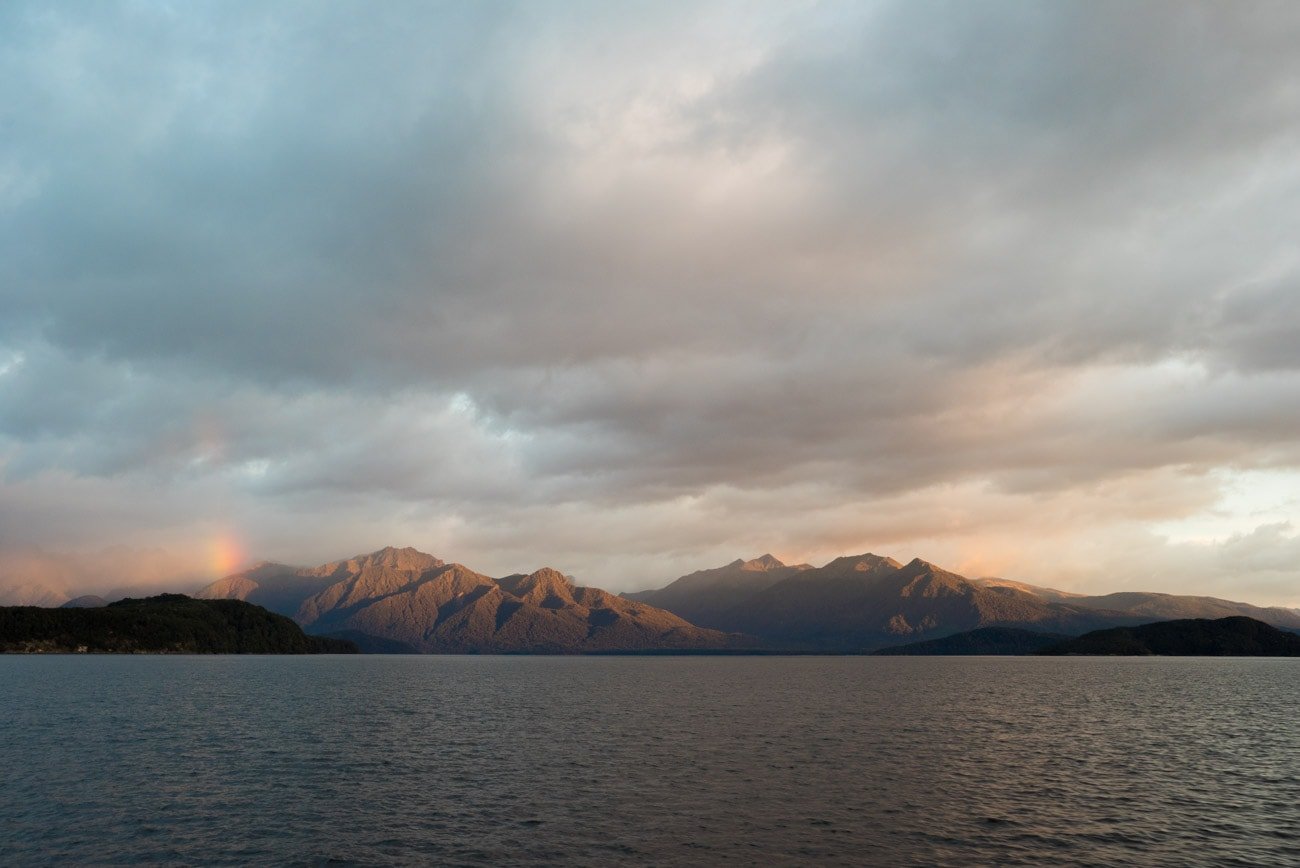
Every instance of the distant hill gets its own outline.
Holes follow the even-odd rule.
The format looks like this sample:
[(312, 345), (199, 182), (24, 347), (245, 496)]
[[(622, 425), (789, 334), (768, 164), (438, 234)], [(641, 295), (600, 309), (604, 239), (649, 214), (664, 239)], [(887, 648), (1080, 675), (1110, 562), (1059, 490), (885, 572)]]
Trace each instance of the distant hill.
[(756, 636), (769, 645), (807, 651), (863, 651), (992, 626), (1007, 626), (1070, 635), (1117, 624), (1141, 623), (1139, 618), (1117, 612), (1106, 612), (1045, 599), (1014, 587), (986, 587), (917, 558), (905, 565), (891, 558), (868, 553), (839, 558), (820, 568), (798, 568), (773, 577), (770, 571), (743, 571), (729, 564), (726, 585), (702, 580), (722, 571), (704, 571), (681, 579), (659, 592), (643, 592), (633, 597), (655, 602), (684, 617), (694, 616), (702, 626)]
[(1058, 634), (1043, 633), (1018, 628), (996, 627), (985, 627), (940, 638), (879, 649), (873, 654), (890, 656), (957, 655), (1028, 655), (1057, 644), (1069, 637)]
[(1100, 630), (1047, 647), (1037, 653), (1049, 655), (1100, 655), (1243, 656), (1300, 656), (1300, 636), (1280, 630), (1258, 620), (1242, 616), (1218, 619), (1187, 619), (1158, 622), (1139, 626)]
[(1246, 616), (1285, 629), (1300, 629), (1300, 610), (1278, 607), (1262, 607), (1210, 597), (1136, 591), (1120, 592), (1101, 595), (1084, 595), (1000, 579), (981, 578), (972, 581), (986, 587), (1012, 587), (1053, 602), (1066, 602), (1074, 606), (1140, 616), (1147, 620), (1203, 618), (1213, 619), (1236, 616)]
[(143, 599), (125, 599), (102, 607), (72, 608), (0, 607), (0, 651), (11, 653), (63, 653), (67, 652), (229, 654), (257, 653), (280, 654), (326, 653), (356, 653), (353, 643), (307, 635), (290, 619), (238, 600), (204, 601), (172, 593)]
[(96, 595), (83, 595), (70, 600), (62, 604), (61, 608), (98, 608), (108, 605), (108, 601), (103, 597)]
[(578, 587), (553, 568), (496, 579), (412, 549), (387, 548), (368, 554), (310, 569), (264, 564), (251, 571), (221, 579), (198, 592), (204, 598), (234, 597), (254, 601), (294, 617), (299, 624), (314, 634), (336, 634), (345, 630), (396, 642), (420, 652), (469, 653), (578, 653), (612, 651), (729, 649), (744, 640), (696, 626), (678, 616), (645, 603), (625, 599), (596, 588)]

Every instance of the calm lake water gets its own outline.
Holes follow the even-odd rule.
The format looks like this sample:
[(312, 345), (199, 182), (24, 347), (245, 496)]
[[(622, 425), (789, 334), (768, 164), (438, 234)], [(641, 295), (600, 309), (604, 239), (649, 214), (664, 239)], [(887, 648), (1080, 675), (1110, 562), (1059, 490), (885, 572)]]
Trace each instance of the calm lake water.
[(0, 864), (537, 864), (697, 864), (1300, 865), (1300, 660), (947, 658), (101, 657), (0, 657)]

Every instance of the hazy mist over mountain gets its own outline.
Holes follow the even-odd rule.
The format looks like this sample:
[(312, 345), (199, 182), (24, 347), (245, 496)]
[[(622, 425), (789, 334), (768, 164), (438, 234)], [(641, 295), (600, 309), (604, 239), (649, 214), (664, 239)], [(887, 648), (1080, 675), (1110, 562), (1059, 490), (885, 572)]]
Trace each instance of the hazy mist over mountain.
[(496, 577), (552, 564), (585, 585), (631, 592), (763, 551), (794, 565), (872, 551), (1084, 595), (1143, 590), (1300, 606), (1300, 162), (1300, 5), (1085, 2), (435, 4), (429, 3), (0, 3), (0, 603), (196, 588), (258, 562), (321, 563), (397, 542), (455, 556)]

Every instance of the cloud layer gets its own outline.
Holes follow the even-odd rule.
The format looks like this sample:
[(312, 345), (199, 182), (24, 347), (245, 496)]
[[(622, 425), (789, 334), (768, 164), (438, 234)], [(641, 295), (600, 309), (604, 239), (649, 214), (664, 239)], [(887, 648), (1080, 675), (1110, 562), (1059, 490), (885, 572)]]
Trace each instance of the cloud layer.
[(141, 551), (141, 579), (196, 581), (213, 572), (212, 540), (236, 539), (247, 556), (311, 562), (408, 542), (500, 574), (549, 562), (595, 584), (625, 589), (768, 549), (804, 560), (874, 549), (1076, 588), (1151, 587), (1297, 604), (1300, 511), (1288, 485), (1300, 468), (1300, 257), (1293, 242), (1300, 190), (1300, 11), (1290, 4), (1103, 3), (689, 4), (122, 4), (71, 8), (12, 3), (0, 10), (0, 555), (2, 586), (34, 582), (36, 551), (63, 585), (109, 586), (88, 566), (103, 549)]

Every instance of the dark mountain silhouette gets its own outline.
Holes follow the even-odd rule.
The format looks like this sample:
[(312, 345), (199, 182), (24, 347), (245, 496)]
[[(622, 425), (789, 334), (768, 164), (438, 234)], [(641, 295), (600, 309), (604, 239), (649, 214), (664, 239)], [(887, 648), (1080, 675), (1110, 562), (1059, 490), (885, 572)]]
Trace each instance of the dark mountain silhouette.
[(1096, 631), (1052, 645), (1037, 653), (1048, 655), (1107, 655), (1118, 656), (1147, 655), (1196, 656), (1300, 656), (1300, 636), (1280, 630), (1259, 620), (1242, 616), (1218, 619), (1183, 619)]
[(419, 652), (480, 653), (569, 653), (652, 650), (703, 650), (735, 647), (742, 639), (698, 627), (667, 611), (594, 588), (579, 587), (553, 568), (496, 579), (411, 549), (388, 549), (311, 569), (265, 564), (251, 571), (222, 579), (199, 591), (201, 597), (235, 597), (261, 603), (291, 616), (312, 634), (329, 634), (352, 631), (378, 639), (395, 641)]
[(706, 605), (695, 606), (685, 580), (673, 584), (681, 589), (677, 599), (642, 593), (636, 597), (663, 601), (672, 611), (697, 613), (701, 626), (753, 635), (771, 645), (801, 650), (859, 651), (943, 636), (987, 626), (1012, 626), (1069, 635), (1101, 627), (1141, 622), (1134, 616), (1051, 602), (1013, 587), (985, 587), (919, 559), (904, 565), (892, 558), (869, 554), (839, 558), (820, 568), (801, 569), (770, 583), (761, 578), (747, 586), (737, 581), (730, 606), (710, 595)]
[(284, 654), (321, 653), (356, 653), (357, 647), (349, 642), (306, 635), (291, 619), (238, 600), (197, 600), (175, 593), (140, 599), (125, 599), (102, 607), (74, 608), (0, 607), (0, 652), (220, 653), (261, 653)]
[(1013, 587), (1052, 602), (1063, 602), (1075, 606), (1141, 616), (1147, 620), (1203, 618), (1214, 619), (1244, 615), (1284, 629), (1300, 629), (1300, 611), (1281, 607), (1262, 607), (1210, 597), (1134, 591), (1113, 593), (1102, 595), (1082, 595), (1001, 579), (981, 578), (972, 581), (986, 587)]
[(879, 649), (873, 654), (894, 656), (925, 655), (1025, 655), (1032, 654), (1069, 638), (1063, 635), (1037, 632), (1018, 628), (1002, 627), (985, 627), (940, 638)]
[(108, 605), (108, 601), (103, 597), (96, 595), (83, 595), (70, 600), (62, 604), (61, 608), (98, 608)]

